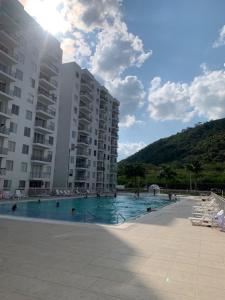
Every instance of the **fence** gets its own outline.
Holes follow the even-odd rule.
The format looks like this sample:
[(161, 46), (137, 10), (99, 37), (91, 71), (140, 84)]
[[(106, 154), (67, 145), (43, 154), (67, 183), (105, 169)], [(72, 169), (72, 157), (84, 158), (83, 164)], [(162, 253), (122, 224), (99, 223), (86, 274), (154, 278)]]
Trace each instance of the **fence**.
[(216, 202), (220, 208), (222, 211), (222, 208), (225, 212), (225, 199), (217, 194), (216, 194), (212, 192), (211, 195), (215, 198)]

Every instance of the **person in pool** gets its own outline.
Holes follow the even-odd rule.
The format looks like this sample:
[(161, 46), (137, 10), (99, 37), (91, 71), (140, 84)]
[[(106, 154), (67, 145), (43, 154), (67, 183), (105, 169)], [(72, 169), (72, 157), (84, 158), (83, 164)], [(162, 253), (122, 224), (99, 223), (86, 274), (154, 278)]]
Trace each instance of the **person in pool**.
[(58, 206), (59, 208), (60, 204), (57, 200), (56, 205), (57, 208)]
[(76, 211), (76, 209), (74, 208), (71, 209), (72, 214), (74, 214)]
[(17, 207), (17, 204), (14, 204), (11, 209), (13, 212), (16, 211)]

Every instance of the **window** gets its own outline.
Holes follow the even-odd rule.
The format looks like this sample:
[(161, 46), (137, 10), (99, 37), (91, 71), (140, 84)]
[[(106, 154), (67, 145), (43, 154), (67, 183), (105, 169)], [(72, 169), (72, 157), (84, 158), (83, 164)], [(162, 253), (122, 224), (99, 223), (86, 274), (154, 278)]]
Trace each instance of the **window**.
[(30, 93), (29, 92), (27, 102), (33, 104), (34, 100), (34, 95)]
[(94, 179), (96, 175), (94, 171), (92, 174), (93, 179)]
[(49, 136), (49, 144), (52, 145), (54, 144), (54, 138), (51, 136)]
[(36, 73), (37, 71), (37, 65), (33, 60), (31, 63), (31, 69), (33, 73)]
[(28, 154), (29, 152), (29, 146), (24, 144), (23, 143), (22, 150), (23, 155), (24, 154)]
[(79, 74), (80, 73), (76, 72), (76, 78), (79, 78)]
[(26, 181), (24, 180), (20, 180), (19, 183), (19, 188), (24, 189), (26, 184)]
[(72, 138), (75, 138), (76, 134), (76, 132), (74, 131), (72, 131)]
[(13, 96), (15, 96), (19, 98), (21, 97), (21, 89), (16, 86), (14, 86)]
[(28, 120), (32, 120), (32, 111), (26, 110), (26, 119)]
[(96, 156), (96, 150), (94, 150), (94, 156)]
[(77, 114), (77, 107), (74, 107), (74, 113)]
[(21, 172), (27, 173), (25, 172), (27, 172), (28, 164), (25, 162), (21, 162)]
[(69, 176), (73, 176), (73, 169), (70, 169), (69, 172)]
[(23, 79), (23, 72), (21, 70), (17, 69), (16, 70), (15, 77), (20, 80), (22, 81)]
[(19, 115), (19, 106), (14, 104), (12, 104), (12, 111), (11, 109), (12, 114)]
[(97, 140), (94, 140), (94, 145), (97, 146)]
[(17, 53), (17, 58), (18, 62), (22, 63), (23, 65), (25, 61), (25, 56), (20, 52)]
[(10, 131), (11, 133), (15, 133), (16, 134), (17, 133), (17, 129), (18, 125), (16, 123), (12, 122), (10, 122)]
[(11, 187), (12, 181), (10, 180), (4, 180), (4, 186), (3, 184), (4, 189), (11, 189)]
[(71, 150), (75, 150), (75, 144), (71, 144)]
[(72, 157), (71, 155), (70, 159), (70, 163), (73, 164), (75, 160), (73, 155)]
[(87, 150), (89, 151), (89, 157), (91, 154), (91, 149)]
[(31, 131), (31, 129), (27, 127), (24, 127), (24, 136), (30, 137)]
[(33, 88), (35, 88), (35, 80), (32, 78), (30, 78), (30, 86)]
[(13, 152), (15, 152), (16, 142), (10, 141), (8, 141), (8, 151)]
[(6, 170), (11, 171), (13, 171), (13, 161), (11, 160), (6, 160)]

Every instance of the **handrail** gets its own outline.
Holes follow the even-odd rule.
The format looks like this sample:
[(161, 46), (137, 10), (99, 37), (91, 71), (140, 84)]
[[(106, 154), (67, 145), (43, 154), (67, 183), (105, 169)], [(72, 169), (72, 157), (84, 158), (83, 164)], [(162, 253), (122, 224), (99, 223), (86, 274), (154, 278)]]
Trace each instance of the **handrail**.
[(122, 221), (123, 224), (126, 220), (126, 218), (120, 213), (118, 213), (117, 216), (117, 225), (119, 222), (119, 216), (123, 219), (123, 223)]

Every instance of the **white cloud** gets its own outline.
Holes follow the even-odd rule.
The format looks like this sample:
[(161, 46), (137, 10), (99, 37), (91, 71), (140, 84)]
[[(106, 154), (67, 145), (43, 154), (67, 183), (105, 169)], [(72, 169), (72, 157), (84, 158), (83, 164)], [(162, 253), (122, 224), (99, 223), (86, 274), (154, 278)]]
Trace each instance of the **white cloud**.
[(128, 143), (119, 143), (118, 146), (118, 152), (119, 160), (123, 159), (133, 154), (146, 146), (147, 145), (143, 142), (136, 142), (132, 143), (126, 142)]
[(211, 71), (206, 70), (202, 75), (196, 76), (190, 84), (182, 83), (166, 82), (163, 86), (161, 83), (161, 79), (157, 77), (152, 80), (148, 95), (149, 103), (148, 109), (151, 117), (157, 120), (175, 120), (188, 121), (195, 115), (204, 116), (210, 119), (215, 119), (225, 117), (225, 73), (223, 70)]
[(215, 42), (214, 41), (213, 48), (217, 48), (217, 47), (225, 45), (225, 24), (219, 31), (219, 36)]
[(143, 124), (144, 122), (140, 120), (136, 120), (136, 117), (133, 115), (129, 115), (129, 114), (125, 116), (124, 116), (120, 122), (119, 125), (122, 128), (128, 128), (136, 124)]
[(143, 106), (145, 99), (146, 94), (144, 90), (144, 87), (141, 81), (135, 76), (127, 76), (123, 79), (116, 79), (112, 81), (107, 82), (107, 87), (114, 97), (118, 99), (120, 102), (120, 113), (122, 117), (128, 114), (132, 115), (139, 107)]
[(117, 20), (113, 26), (106, 26), (98, 35), (98, 40), (95, 53), (91, 58), (92, 72), (105, 79), (111, 80), (118, 77), (128, 68), (132, 66), (140, 67), (150, 56), (152, 53), (151, 51), (147, 52), (144, 51), (143, 44), (142, 40), (138, 37), (128, 32), (128, 29), (125, 23)]
[(74, 61), (75, 53), (75, 43), (73, 39), (69, 38), (66, 38), (62, 41), (61, 46), (61, 47), (63, 51), (63, 62), (65, 63)]

